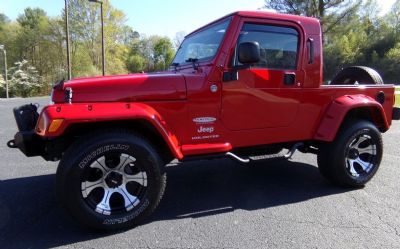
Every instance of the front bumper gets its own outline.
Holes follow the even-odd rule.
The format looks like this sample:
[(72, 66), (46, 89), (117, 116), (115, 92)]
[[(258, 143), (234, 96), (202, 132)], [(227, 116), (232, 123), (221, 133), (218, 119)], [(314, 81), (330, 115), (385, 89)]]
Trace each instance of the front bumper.
[(36, 134), (35, 130), (36, 124), (38, 120), (39, 115), (37, 111), (37, 105), (29, 104), (18, 107), (13, 109), (15, 119), (19, 130), (15, 135), (13, 140), (8, 141), (7, 146), (11, 148), (17, 148), (21, 150), (25, 155), (29, 157), (38, 156), (46, 157), (45, 146), (45, 142), (43, 138)]
[(28, 157), (41, 156), (45, 157), (45, 144), (44, 140), (33, 131), (20, 131), (15, 134), (15, 135), (13, 140), (11, 140), (7, 143), (8, 147), (13, 148), (17, 148), (21, 151)]

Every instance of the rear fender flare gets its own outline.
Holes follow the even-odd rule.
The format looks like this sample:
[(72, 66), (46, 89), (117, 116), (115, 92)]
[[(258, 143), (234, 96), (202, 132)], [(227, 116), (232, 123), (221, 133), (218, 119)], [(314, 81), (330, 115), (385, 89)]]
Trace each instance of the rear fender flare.
[(61, 136), (70, 125), (77, 124), (116, 121), (145, 120), (155, 128), (163, 138), (174, 156), (179, 159), (183, 159), (183, 155), (180, 149), (179, 142), (177, 138), (168, 126), (166, 122), (160, 114), (155, 109), (148, 105), (141, 103), (101, 103), (85, 104), (81, 103), (67, 104), (56, 104), (45, 107), (41, 113), (39, 119), (45, 119), (47, 123), (55, 119), (62, 119), (64, 120), (62, 124), (55, 132), (51, 133), (46, 129), (46, 131), (39, 130), (36, 126), (36, 131), (40, 136), (49, 137), (56, 137)]
[(336, 135), (345, 119), (347, 114), (354, 110), (361, 109), (366, 109), (370, 110), (372, 119), (371, 121), (379, 128), (381, 132), (386, 132), (389, 128), (389, 124), (386, 117), (385, 112), (381, 104), (380, 104), (372, 98), (365, 95), (345, 95), (335, 99), (328, 107), (325, 112), (319, 124), (314, 135), (315, 140), (330, 142), (335, 139)]

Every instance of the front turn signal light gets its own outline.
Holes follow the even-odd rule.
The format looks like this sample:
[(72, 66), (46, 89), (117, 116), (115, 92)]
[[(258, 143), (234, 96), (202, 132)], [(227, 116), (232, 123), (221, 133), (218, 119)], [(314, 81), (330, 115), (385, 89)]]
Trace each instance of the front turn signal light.
[(52, 133), (57, 131), (60, 127), (62, 124), (64, 120), (65, 119), (55, 119), (53, 120), (52, 120), (50, 125), (48, 129), (48, 132)]

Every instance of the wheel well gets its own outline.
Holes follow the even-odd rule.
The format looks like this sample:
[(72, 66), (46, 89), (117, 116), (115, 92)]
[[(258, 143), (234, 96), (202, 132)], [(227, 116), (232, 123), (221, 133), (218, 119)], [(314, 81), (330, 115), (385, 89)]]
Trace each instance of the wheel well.
[(144, 120), (121, 120), (119, 121), (96, 122), (92, 123), (83, 123), (73, 124), (68, 127), (63, 134), (58, 140), (62, 141), (63, 146), (61, 146), (62, 151), (59, 151), (62, 153), (75, 141), (80, 138), (96, 131), (101, 130), (119, 129), (130, 130), (135, 132), (150, 142), (154, 147), (162, 159), (166, 164), (170, 162), (174, 157), (167, 144), (162, 136), (148, 121)]
[(385, 132), (387, 129), (385, 126), (385, 122), (383, 117), (382, 114), (378, 108), (374, 107), (362, 107), (360, 108), (356, 108), (349, 111), (344, 118), (342, 125), (348, 122), (350, 122), (356, 120), (366, 120), (374, 124), (381, 132)]

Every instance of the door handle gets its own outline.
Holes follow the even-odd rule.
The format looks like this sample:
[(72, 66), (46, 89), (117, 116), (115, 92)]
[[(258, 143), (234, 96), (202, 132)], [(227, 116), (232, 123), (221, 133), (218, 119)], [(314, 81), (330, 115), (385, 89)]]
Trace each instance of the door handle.
[(296, 74), (294, 73), (286, 73), (285, 72), (283, 81), (284, 85), (294, 85), (296, 81)]
[(308, 38), (307, 42), (308, 54), (308, 64), (313, 64), (314, 62), (314, 39), (312, 38)]

